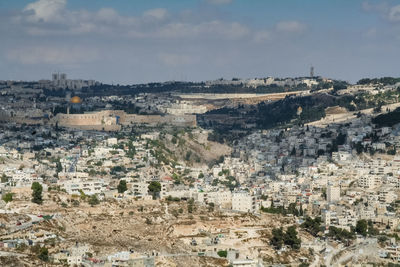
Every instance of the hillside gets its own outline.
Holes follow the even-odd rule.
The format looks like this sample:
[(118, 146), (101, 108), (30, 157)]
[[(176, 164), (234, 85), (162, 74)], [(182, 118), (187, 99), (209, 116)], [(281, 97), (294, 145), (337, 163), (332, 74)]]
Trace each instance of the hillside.
[(191, 166), (198, 167), (211, 164), (219, 160), (223, 156), (230, 154), (231, 150), (229, 146), (208, 140), (208, 132), (206, 131), (187, 129), (183, 129), (179, 130), (175, 130), (168, 132), (161, 132), (157, 140), (148, 140), (148, 146), (152, 148), (151, 153), (159, 162), (162, 162), (167, 165), (175, 165), (183, 161), (186, 165)]

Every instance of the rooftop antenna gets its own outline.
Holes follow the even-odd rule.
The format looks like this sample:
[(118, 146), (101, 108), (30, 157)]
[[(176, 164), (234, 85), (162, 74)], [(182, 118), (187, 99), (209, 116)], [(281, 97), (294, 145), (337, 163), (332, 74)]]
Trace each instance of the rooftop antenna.
[(310, 71), (310, 77), (313, 78), (314, 78), (314, 68), (311, 64)]

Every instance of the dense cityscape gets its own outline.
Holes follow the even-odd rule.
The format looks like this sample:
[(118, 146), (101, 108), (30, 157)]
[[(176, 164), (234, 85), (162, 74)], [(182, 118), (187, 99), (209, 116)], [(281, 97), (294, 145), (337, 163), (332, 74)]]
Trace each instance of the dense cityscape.
[[(390, 78), (360, 81), (354, 85), (319, 77), (284, 79), (265, 78), (256, 80), (267, 81), (276, 86), (276, 93), (230, 93), (201, 94), (185, 85), (175, 84), (176, 90), (151, 93), (138, 91), (131, 95), (106, 95), (99, 89), (97, 96), (93, 87), (116, 87), (92, 81), (67, 80), (66, 75), (55, 73), (51, 80), (33, 82), (1, 81), (2, 116), (0, 158), (2, 203), (1, 242), (4, 257), (12, 257), (15, 265), (28, 262), (92, 266), (145, 266), (177, 264), (183, 260), (190, 265), (262, 266), (274, 264), (300, 264), (314, 266), (363, 262), (390, 263), (399, 259), (398, 238), (399, 216), (400, 160), (396, 148), (400, 145), (398, 98), (400, 91), (400, 79)], [(267, 127), (256, 120), (250, 124), (252, 115), (249, 111), (245, 125), (231, 125), (228, 131), (241, 133), (237, 139), (215, 138), (219, 125), (208, 122), (217, 119), (229, 122), (229, 115), (219, 111), (227, 109), (248, 110), (255, 106), (281, 104), (289, 100), (300, 103), (288, 120)], [(340, 99), (324, 109), (320, 119), (303, 115), (314, 103), (302, 103), (305, 97), (329, 97)], [(240, 85), (243, 92), (254, 86), (255, 80), (240, 80), (222, 81), (226, 87)], [(206, 82), (202, 86), (220, 86), (222, 80)], [(179, 91), (185, 86), (185, 94)]]
[(399, 75), (400, 5), (394, 0), (281, 1), (263, 0), (190, 0), (180, 1), (148, 0), (90, 1), (68, 0), (0, 0), (0, 209), (0, 266), (153, 267), (158, 266), (293, 267), (342, 266), (351, 267), (400, 266), (400, 79)]

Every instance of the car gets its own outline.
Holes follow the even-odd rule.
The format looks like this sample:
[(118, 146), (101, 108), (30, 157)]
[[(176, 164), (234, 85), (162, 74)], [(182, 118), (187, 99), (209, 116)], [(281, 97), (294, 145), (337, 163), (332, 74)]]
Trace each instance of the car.
[(38, 217), (43, 217), (43, 215), (38, 215)]
[(16, 225), (18, 226), (21, 225), (21, 222), (18, 221)]

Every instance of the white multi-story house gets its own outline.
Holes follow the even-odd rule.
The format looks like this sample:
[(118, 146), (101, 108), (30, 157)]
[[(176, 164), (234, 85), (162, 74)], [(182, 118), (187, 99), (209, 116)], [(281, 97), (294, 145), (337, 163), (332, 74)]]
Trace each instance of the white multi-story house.
[(244, 212), (256, 212), (257, 210), (256, 201), (256, 197), (251, 195), (247, 192), (236, 192), (232, 194), (232, 210)]
[(130, 189), (134, 195), (134, 196), (143, 197), (148, 195), (148, 189), (149, 183), (143, 182), (135, 182), (127, 185), (130, 186)]
[(340, 199), (340, 186), (328, 185), (327, 190), (327, 201), (330, 202), (338, 202)]
[(231, 191), (227, 190), (216, 190), (218, 191), (199, 192), (197, 195), (197, 201), (204, 204), (212, 203), (223, 208), (231, 208), (232, 206), (232, 195)]
[(70, 180), (61, 180), (58, 182), (58, 186), (59, 185), (67, 191), (67, 193), (72, 194), (78, 194), (82, 191), (84, 193), (88, 195), (99, 194), (104, 192), (106, 188), (106, 185), (103, 179), (74, 179)]
[(397, 199), (397, 196), (394, 191), (390, 188), (386, 186), (380, 189), (379, 192), (378, 198), (379, 202), (388, 204), (391, 203)]
[(378, 187), (381, 183), (381, 176), (375, 175), (363, 175), (359, 178), (358, 182), (359, 186), (366, 189), (373, 189)]

